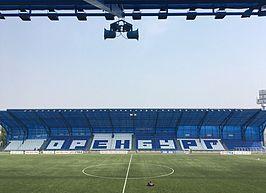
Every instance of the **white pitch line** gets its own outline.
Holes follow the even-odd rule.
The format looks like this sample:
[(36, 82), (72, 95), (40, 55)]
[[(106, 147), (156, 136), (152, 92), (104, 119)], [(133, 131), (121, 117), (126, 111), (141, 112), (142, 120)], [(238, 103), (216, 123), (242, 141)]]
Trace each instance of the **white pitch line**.
[(122, 193), (126, 192), (125, 191), (127, 181), (130, 168), (133, 154), (131, 154), (130, 160), (128, 166), (126, 175), (123, 188)]

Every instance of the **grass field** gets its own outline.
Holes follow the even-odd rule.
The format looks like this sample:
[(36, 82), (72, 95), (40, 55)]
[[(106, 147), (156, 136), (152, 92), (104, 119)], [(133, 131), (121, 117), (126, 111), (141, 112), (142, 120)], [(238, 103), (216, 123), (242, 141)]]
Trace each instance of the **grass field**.
[[(243, 156), (198, 155), (152, 155), (134, 154), (130, 163), (131, 155), (112, 155), (85, 154), (81, 155), (0, 155), (0, 193), (124, 193), (144, 193), (148, 192), (153, 193), (266, 193), (266, 156), (261, 155)], [(150, 178), (155, 183), (155, 187), (147, 187), (146, 185)]]

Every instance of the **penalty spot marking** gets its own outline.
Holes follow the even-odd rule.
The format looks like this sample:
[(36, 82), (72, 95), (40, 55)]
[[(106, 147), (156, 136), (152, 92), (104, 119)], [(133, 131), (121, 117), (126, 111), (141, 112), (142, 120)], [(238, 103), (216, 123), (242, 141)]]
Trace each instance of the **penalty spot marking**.
[(130, 168), (133, 155), (131, 154), (130, 160), (128, 166), (126, 175), (123, 188), (122, 193), (126, 192), (125, 191), (127, 181)]

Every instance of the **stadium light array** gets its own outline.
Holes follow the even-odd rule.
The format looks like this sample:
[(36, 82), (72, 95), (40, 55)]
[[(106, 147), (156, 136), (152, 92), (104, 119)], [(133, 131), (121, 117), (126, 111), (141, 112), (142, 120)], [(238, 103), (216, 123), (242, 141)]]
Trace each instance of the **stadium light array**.
[[(169, 12), (165, 6), (160, 6), (162, 7), (157, 9), (160, 11), (146, 11), (145, 9), (141, 10), (139, 7), (135, 7), (131, 12), (124, 10), (122, 16), (123, 17), (118, 17), (118, 21), (110, 25), (110, 29), (104, 29), (104, 39), (113, 39), (117, 37), (117, 33), (121, 33), (118, 35), (124, 37), (128, 39), (132, 39), (139, 40), (139, 30), (133, 30), (132, 24), (125, 21), (125, 17), (132, 17), (133, 20), (140, 20), (144, 17), (150, 17), (148, 16), (158, 17), (158, 19), (166, 19), (169, 17), (176, 17), (181, 16), (186, 17), (186, 20), (195, 20), (199, 15), (200, 17), (207, 16), (213, 16), (217, 19), (223, 19), (227, 16), (241, 16), (241, 18), (248, 18), (252, 16), (266, 16), (266, 6), (262, 7), (246, 6), (246, 10), (234, 10), (229, 9), (225, 12), (226, 5), (219, 8), (210, 8), (209, 11), (203, 11), (197, 7), (190, 8), (187, 12), (177, 10)], [(2, 20), (9, 17), (18, 17), (24, 21), (31, 21), (31, 17), (48, 17), (52, 21), (58, 21), (60, 17), (76, 17), (80, 21), (86, 21), (88, 17), (105, 17), (106, 20), (114, 20), (116, 16), (113, 12), (97, 12), (92, 10), (85, 7), (78, 7), (71, 9), (66, 10), (63, 8), (45, 8), (40, 11), (36, 8), (32, 7), (24, 7), (20, 9), (16, 9), (9, 11), (5, 10), (1, 10), (0, 15), (0, 19)], [(126, 32), (126, 36), (122, 35)], [(42, 11), (47, 9), (47, 12)], [(11, 11), (18, 11), (19, 12), (13, 12)]]
[(259, 93), (257, 100), (257, 104), (261, 105), (262, 109), (265, 110), (266, 110), (266, 90), (260, 90)]
[(130, 115), (129, 113), (130, 117), (136, 117), (138, 115), (135, 113), (130, 113)]
[(138, 40), (139, 38), (139, 33), (137, 28), (137, 30), (133, 30), (133, 25), (123, 20), (118, 20), (118, 21), (111, 24), (110, 25), (110, 30), (104, 29), (104, 39), (113, 39), (117, 37), (116, 34), (116, 33), (120, 33), (124, 38), (123, 33), (125, 33), (127, 34), (127, 39), (134, 39)]

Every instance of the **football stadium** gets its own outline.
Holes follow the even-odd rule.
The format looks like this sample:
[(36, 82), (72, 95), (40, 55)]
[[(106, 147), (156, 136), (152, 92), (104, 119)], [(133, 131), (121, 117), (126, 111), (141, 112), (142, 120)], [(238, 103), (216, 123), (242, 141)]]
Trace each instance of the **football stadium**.
[[(0, 0), (0, 189), (0, 193), (266, 193), (266, 90), (262, 90), (266, 84), (265, 46), (266, 42), (266, 0), (11, 0)], [(252, 93), (259, 91), (257, 102), (262, 108), (254, 106)]]
[(14, 192), (56, 192), (60, 193), (67, 192), (126, 192), (130, 193), (137, 192), (195, 192), (199, 193), (211, 192), (218, 193), (222, 192), (233, 193), (237, 192), (250, 193), (260, 193), (265, 192), (266, 168), (266, 158), (264, 145), (266, 121), (266, 111), (259, 109), (19, 109), (0, 111), (0, 121), (5, 133), (7, 143), (0, 157), (1, 192), (9, 193)]

